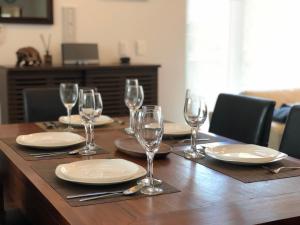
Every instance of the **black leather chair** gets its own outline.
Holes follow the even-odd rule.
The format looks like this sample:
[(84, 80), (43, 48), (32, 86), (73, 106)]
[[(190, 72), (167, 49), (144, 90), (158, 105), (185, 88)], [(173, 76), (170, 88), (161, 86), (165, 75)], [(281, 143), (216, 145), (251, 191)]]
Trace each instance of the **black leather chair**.
[(239, 95), (226, 94), (222, 93), (218, 97), (212, 116), (209, 131), (216, 134), (220, 135), (246, 143), (259, 145), (263, 146), (267, 146), (268, 142), (272, 118), (275, 102), (269, 100)]
[(279, 150), (280, 151), (285, 153), (291, 156), (296, 158), (300, 158), (300, 106), (293, 106), (289, 114), (284, 131), (280, 145)]
[[(28, 89), (24, 89), (23, 93), (24, 109), (24, 113), (25, 121), (28, 122), (49, 121), (53, 121), (57, 120), (61, 116), (67, 114), (66, 109), (63, 105), (61, 101), (59, 92), (59, 88), (30, 88)], [(73, 108), (72, 113), (78, 113), (78, 108), (76, 104)]]

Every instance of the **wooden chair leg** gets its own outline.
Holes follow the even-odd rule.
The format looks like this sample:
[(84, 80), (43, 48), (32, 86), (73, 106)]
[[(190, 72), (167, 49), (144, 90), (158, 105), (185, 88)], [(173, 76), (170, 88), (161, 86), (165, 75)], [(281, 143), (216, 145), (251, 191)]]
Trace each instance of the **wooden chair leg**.
[(4, 207), (4, 195), (3, 190), (4, 192), (3, 184), (4, 183), (0, 182), (0, 214), (3, 214), (5, 210)]

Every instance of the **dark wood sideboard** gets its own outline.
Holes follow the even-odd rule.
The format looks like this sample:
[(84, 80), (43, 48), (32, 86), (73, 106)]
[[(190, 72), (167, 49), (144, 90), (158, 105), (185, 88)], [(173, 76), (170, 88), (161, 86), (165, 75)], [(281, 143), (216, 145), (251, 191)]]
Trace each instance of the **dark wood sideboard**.
[(130, 78), (138, 78), (141, 85), (143, 85), (145, 95), (144, 104), (157, 104), (158, 98), (158, 71), (159, 65), (86, 65), (84, 66), (67, 66), (35, 67), (20, 68), (0, 66), (0, 118), (2, 123), (19, 123), (24, 121), (23, 98), (22, 92), (25, 88), (44, 87), (58, 87), (61, 82), (76, 82), (82, 87), (97, 87), (102, 95), (104, 107), (103, 114), (114, 116), (120, 116), (129, 114), (124, 102), (124, 91), (125, 79)]

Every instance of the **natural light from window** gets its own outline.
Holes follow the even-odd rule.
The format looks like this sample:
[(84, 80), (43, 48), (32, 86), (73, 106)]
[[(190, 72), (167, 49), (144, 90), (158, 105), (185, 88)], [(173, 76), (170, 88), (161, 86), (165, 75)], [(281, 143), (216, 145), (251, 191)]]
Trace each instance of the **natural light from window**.
[(205, 97), (211, 110), (217, 96), (220, 92), (225, 92), (238, 93), (244, 90), (263, 89), (271, 89), (300, 88), (300, 0), (188, 0), (187, 37), (187, 87), (197, 91), (201, 95)]

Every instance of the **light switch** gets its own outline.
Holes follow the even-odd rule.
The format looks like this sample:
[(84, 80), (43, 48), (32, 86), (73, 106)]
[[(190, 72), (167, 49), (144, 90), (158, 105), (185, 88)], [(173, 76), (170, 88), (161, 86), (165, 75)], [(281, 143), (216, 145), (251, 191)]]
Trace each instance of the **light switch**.
[(2, 25), (0, 25), (0, 45), (3, 44), (4, 44), (5, 40), (6, 32), (5, 31), (5, 27)]
[(76, 11), (75, 7), (63, 7), (62, 10), (62, 24), (63, 22), (62, 30), (63, 28), (62, 35), (63, 35), (62, 39), (64, 43), (76, 42)]
[(136, 55), (139, 56), (145, 56), (147, 53), (147, 44), (145, 40), (137, 40), (136, 43)]

